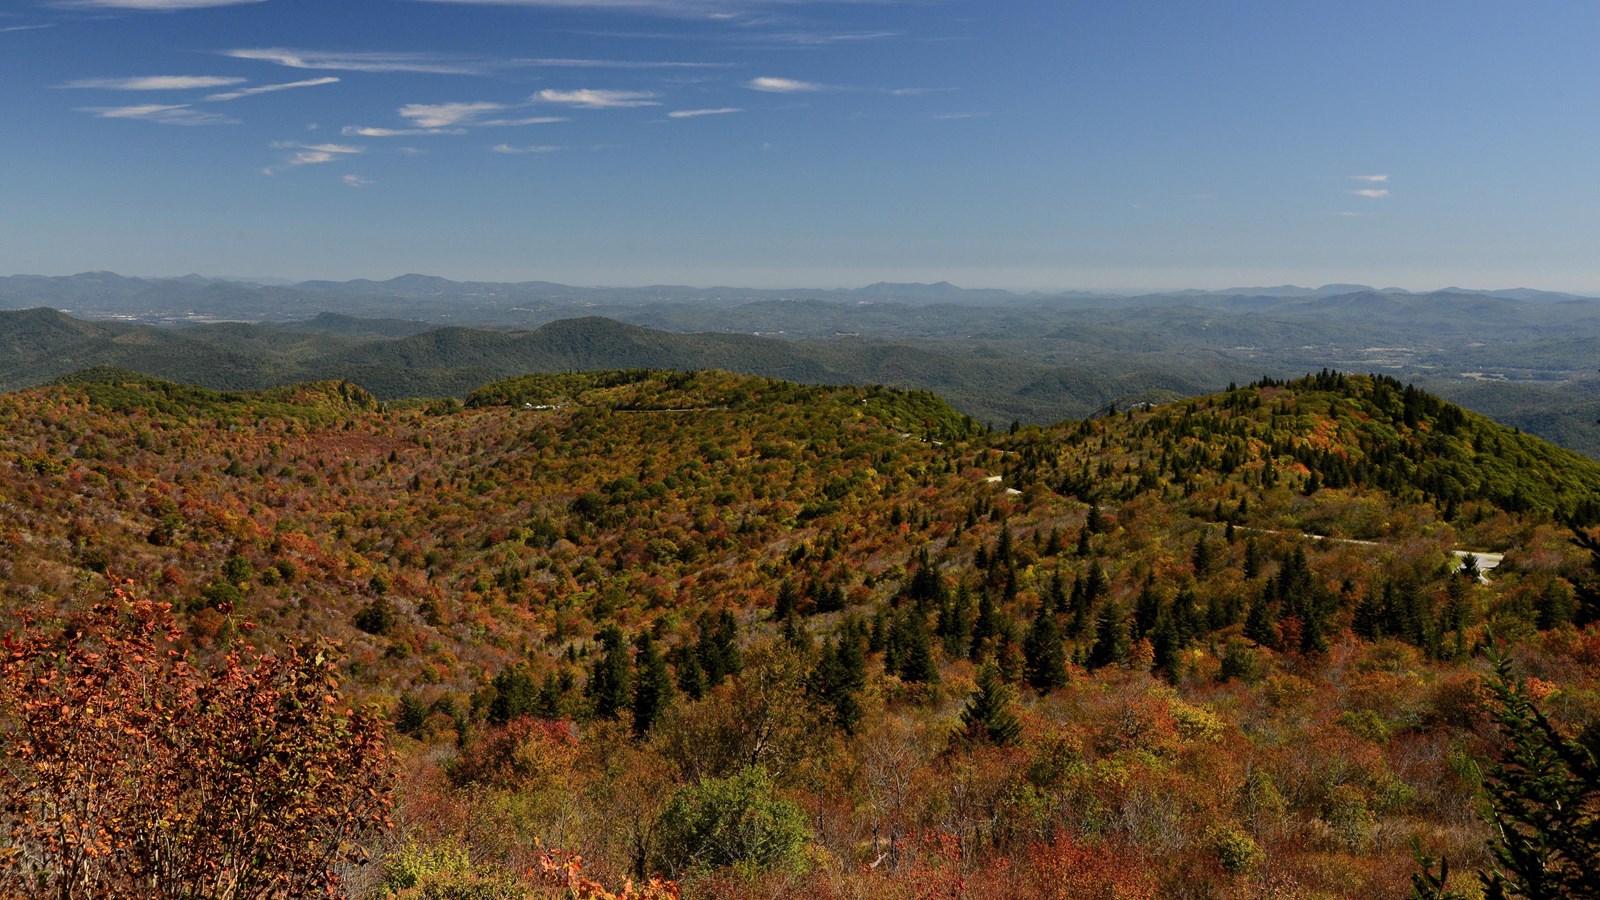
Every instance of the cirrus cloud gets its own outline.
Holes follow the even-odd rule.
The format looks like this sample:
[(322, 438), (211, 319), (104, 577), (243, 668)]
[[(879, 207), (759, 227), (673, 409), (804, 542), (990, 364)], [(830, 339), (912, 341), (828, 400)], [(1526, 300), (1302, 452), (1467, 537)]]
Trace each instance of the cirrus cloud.
[(204, 99), (210, 101), (229, 101), (249, 96), (307, 87), (319, 86), (339, 83), (341, 79), (331, 76), (327, 77), (285, 83), (268, 84), (245, 88), (233, 91), (209, 95)]
[(546, 89), (533, 96), (534, 100), (571, 106), (587, 109), (602, 109), (659, 106), (660, 103), (652, 99), (657, 96), (654, 92), (590, 89), (581, 89), (566, 91), (551, 89)]
[(239, 120), (221, 114), (196, 110), (188, 104), (144, 104), (124, 107), (96, 107), (78, 108), (77, 111), (89, 113), (101, 118), (151, 121), (159, 124), (189, 126), (239, 124)]
[(776, 93), (791, 93), (808, 92), (822, 90), (824, 86), (817, 83), (787, 78), (763, 76), (755, 78), (746, 83), (746, 87), (755, 90)]
[(140, 11), (174, 11), (248, 4), (260, 2), (265, 0), (62, 0), (57, 5), (70, 8), (120, 9)]
[(674, 119), (681, 119), (730, 114), (744, 112), (742, 108), (726, 107), (720, 108), (692, 109), (671, 111), (667, 113), (668, 117)]
[(279, 141), (270, 145), (273, 149), (294, 151), (279, 165), (263, 169), (262, 174), (274, 175), (289, 168), (330, 163), (364, 153), (366, 149), (358, 146), (332, 143), (314, 144), (306, 144)]
[(410, 120), (415, 126), (425, 129), (440, 129), (469, 124), (475, 119), (487, 113), (502, 111), (508, 107), (502, 104), (489, 102), (458, 102), (435, 104), (408, 104), (400, 108), (398, 112), (401, 117)]
[(224, 51), (223, 55), (239, 59), (271, 62), (285, 67), (301, 69), (318, 69), (380, 73), (460, 74), (467, 75), (482, 74), (485, 67), (474, 62), (433, 54), (374, 52), (331, 52), (300, 50), (284, 48), (244, 48)]
[(559, 146), (546, 145), (516, 146), (502, 143), (489, 148), (491, 152), (508, 155), (527, 154), (541, 154), (557, 152), (567, 148)]
[(223, 87), (244, 83), (247, 79), (233, 77), (174, 75), (159, 75), (118, 78), (93, 78), (70, 81), (58, 86), (67, 89), (96, 89), (126, 91), (187, 90)]

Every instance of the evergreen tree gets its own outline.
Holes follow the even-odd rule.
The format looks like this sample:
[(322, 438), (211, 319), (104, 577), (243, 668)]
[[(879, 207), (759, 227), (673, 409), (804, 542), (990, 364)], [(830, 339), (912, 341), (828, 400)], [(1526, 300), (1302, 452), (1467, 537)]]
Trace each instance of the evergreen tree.
[(1151, 634), (1153, 654), (1153, 665), (1156, 670), (1166, 673), (1169, 678), (1175, 679), (1179, 673), (1179, 655), (1186, 645), (1186, 641), (1180, 636), (1171, 615), (1161, 617)]
[(817, 590), (814, 596), (814, 609), (817, 614), (841, 611), (846, 607), (846, 596), (842, 586), (837, 582)]
[(672, 682), (665, 659), (657, 643), (648, 631), (641, 631), (635, 642), (637, 675), (632, 700), (634, 736), (642, 738), (658, 720), (671, 701)]
[(936, 568), (931, 561), (926, 546), (918, 551), (917, 557), (913, 564), (914, 572), (903, 592), (904, 596), (910, 599), (921, 608), (931, 604), (937, 606), (945, 600), (943, 582)]
[(1492, 871), (1480, 874), (1489, 900), (1600, 897), (1600, 760), (1600, 729), (1592, 726), (1582, 741), (1561, 734), (1533, 702), (1511, 671), (1508, 658), (1493, 652), (1494, 678), (1488, 683), (1498, 705), (1494, 713), (1503, 741), (1500, 758), (1486, 776), (1484, 787), (1490, 802)]
[(1264, 590), (1252, 601), (1245, 624), (1244, 635), (1259, 645), (1269, 647), (1275, 647), (1278, 641), (1277, 617), (1272, 612), (1268, 591)]
[(973, 624), (969, 658), (976, 662), (993, 649), (1001, 629), (998, 611), (993, 596), (986, 590), (979, 595), (977, 614)]
[(1184, 648), (1204, 635), (1206, 628), (1205, 617), (1198, 600), (1191, 586), (1187, 585), (1181, 588), (1169, 607), (1172, 628), (1180, 649)]
[(1385, 626), (1382, 601), (1380, 595), (1369, 589), (1357, 604), (1353, 613), (1352, 629), (1355, 634), (1368, 640), (1377, 640), (1385, 636)]
[(1010, 693), (1001, 679), (995, 666), (991, 663), (983, 666), (980, 672), (977, 687), (961, 714), (962, 737), (970, 743), (985, 743), (1006, 746), (1016, 743), (1021, 734), (1021, 725), (1010, 709)]
[(957, 658), (967, 654), (972, 641), (973, 615), (971, 594), (966, 585), (961, 584), (953, 597), (941, 606), (935, 632), (942, 642), (947, 656)]
[(622, 632), (613, 624), (607, 624), (597, 636), (602, 648), (595, 661), (586, 689), (586, 694), (591, 703), (593, 715), (598, 718), (615, 719), (621, 711), (630, 705), (632, 674), (628, 646)]
[(932, 683), (938, 681), (939, 675), (934, 658), (926, 620), (923, 614), (912, 607), (897, 621), (898, 650), (895, 668), (902, 680), (911, 683)]
[(488, 710), (488, 720), (494, 724), (504, 724), (517, 717), (533, 713), (537, 705), (538, 687), (524, 666), (518, 665), (503, 670), (494, 677), (492, 684), (496, 692)]
[(714, 617), (708, 611), (702, 614), (698, 621), (698, 635), (696, 651), (708, 688), (716, 687), (727, 677), (738, 674), (742, 666), (741, 656), (737, 641), (737, 624), (730, 610), (724, 609)]
[(1147, 580), (1135, 602), (1133, 616), (1133, 639), (1138, 640), (1148, 636), (1154, 628), (1161, 614), (1161, 601), (1152, 581)]
[(1084, 587), (1084, 603), (1091, 608), (1103, 597), (1107, 594), (1110, 586), (1108, 578), (1103, 568), (1097, 563), (1090, 567)]
[(1065, 685), (1067, 680), (1064, 640), (1061, 629), (1049, 604), (1042, 603), (1024, 639), (1024, 674), (1031, 686), (1043, 693)]
[(820, 658), (808, 681), (808, 689), (821, 704), (830, 709), (835, 725), (848, 734), (853, 733), (863, 714), (858, 694), (865, 685), (865, 660), (859, 636), (845, 631), (824, 645)]
[(536, 697), (534, 715), (546, 719), (559, 719), (565, 715), (567, 706), (566, 699), (573, 687), (573, 677), (570, 672), (563, 670), (559, 676), (554, 672), (547, 673)]
[(1123, 664), (1128, 660), (1132, 645), (1122, 611), (1115, 602), (1108, 602), (1100, 609), (1096, 625), (1096, 638), (1089, 655), (1088, 664), (1090, 668), (1096, 669), (1115, 664)]
[(791, 616), (783, 620), (783, 637), (787, 643), (801, 653), (809, 653), (812, 647), (811, 635), (804, 625), (799, 616)]
[(1215, 560), (1215, 553), (1210, 541), (1203, 535), (1197, 540), (1191, 556), (1192, 567), (1197, 578), (1203, 578), (1211, 573)]
[(678, 689), (693, 700), (699, 700), (704, 696), (708, 688), (704, 671), (699, 661), (699, 656), (690, 645), (684, 645), (677, 648), (674, 654)]
[(1058, 568), (1053, 574), (1045, 595), (1044, 601), (1054, 615), (1064, 615), (1071, 611), (1070, 597), (1067, 592), (1062, 574)]
[(781, 621), (796, 613), (800, 598), (799, 592), (794, 583), (791, 579), (785, 579), (780, 585), (774, 604), (772, 616), (774, 620)]

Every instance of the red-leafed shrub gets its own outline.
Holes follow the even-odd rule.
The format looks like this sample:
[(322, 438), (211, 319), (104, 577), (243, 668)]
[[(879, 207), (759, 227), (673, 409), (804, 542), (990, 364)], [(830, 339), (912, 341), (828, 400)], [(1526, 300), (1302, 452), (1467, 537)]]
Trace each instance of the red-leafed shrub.
[(29, 621), (4, 639), (0, 670), (0, 816), (6, 834), (0, 890), (4, 895), (81, 898), (339, 896), (338, 870), (365, 857), (360, 843), (388, 825), (392, 772), (380, 721), (345, 708), (328, 648), (308, 647), (270, 656), (244, 646), (204, 669), (191, 664), (178, 649), (181, 634), (165, 605), (133, 597), (120, 587), (90, 611), (50, 624)]

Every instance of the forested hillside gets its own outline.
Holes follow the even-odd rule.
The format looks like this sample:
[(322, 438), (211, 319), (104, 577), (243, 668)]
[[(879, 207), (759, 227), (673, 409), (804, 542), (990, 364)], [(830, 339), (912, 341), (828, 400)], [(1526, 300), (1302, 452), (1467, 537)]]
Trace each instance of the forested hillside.
[[(216, 393), (107, 369), (0, 397), (0, 600), (47, 623), (117, 593), (173, 603), (175, 649), (202, 666), (254, 647), (290, 655), (306, 635), (328, 636), (352, 704), (382, 717), (397, 757), (392, 830), (362, 839), (373, 862), (337, 870), (351, 896), (554, 897), (546, 846), (583, 854), (583, 871), (612, 886), (660, 872), (691, 896), (904, 897), (1403, 897), (1419, 868), (1412, 846), (1450, 861), (1450, 889), (1482, 897), (1475, 871), (1496, 868), (1479, 808), (1496, 774), (1507, 706), (1485, 652), (1502, 646), (1516, 681), (1575, 747), (1600, 746), (1600, 463), (1502, 427), (1392, 379), (1325, 373), (1090, 419), (992, 432), (930, 394), (866, 387), (819, 387), (729, 373), (637, 370), (515, 377), (457, 399), (384, 403), (351, 382), (313, 382), (261, 393)], [(1594, 792), (1573, 813), (1593, 828)]]

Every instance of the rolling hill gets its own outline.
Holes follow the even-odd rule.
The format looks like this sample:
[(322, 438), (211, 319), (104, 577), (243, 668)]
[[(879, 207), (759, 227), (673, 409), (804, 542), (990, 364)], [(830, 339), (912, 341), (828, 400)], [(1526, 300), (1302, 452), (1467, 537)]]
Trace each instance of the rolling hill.
[[(466, 403), (385, 404), (350, 382), (322, 381), (257, 392), (214, 392), (105, 368), (0, 398), (0, 605), (44, 621), (103, 596), (112, 578), (132, 578), (121, 590), (173, 602), (185, 652), (199, 663), (242, 644), (282, 648), (313, 634), (335, 639), (355, 696), (389, 715), (401, 761), (400, 842), (377, 848), (383, 873), (419, 891), (514, 890), (535, 839), (582, 852), (596, 875), (615, 881), (661, 867), (699, 893), (904, 896), (981, 873), (994, 884), (1047, 886), (1074, 870), (1136, 896), (1257, 896), (1269, 888), (1341, 896), (1393, 895), (1409, 885), (1412, 837), (1462, 870), (1486, 864), (1476, 776), (1499, 746), (1479, 693), (1485, 641), (1508, 642), (1560, 727), (1575, 732), (1598, 722), (1600, 465), (1388, 379), (1323, 373), (1082, 420), (990, 432), (930, 393), (796, 383), (724, 372), (608, 371), (524, 375), (476, 390)], [(710, 796), (795, 823), (781, 855), (698, 869), (682, 862), (674, 809)], [(597, 333), (643, 356), (673, 352), (651, 335), (583, 322), (495, 341), (530, 341), (553, 360), (581, 358)], [(436, 363), (476, 335), (447, 330), (410, 346)], [(1459, 572), (1463, 554), (1496, 555), (1488, 576)], [(38, 316), (45, 334), (71, 324)]]

